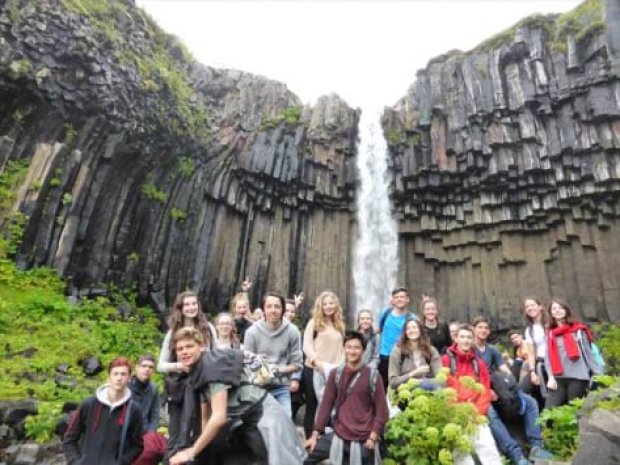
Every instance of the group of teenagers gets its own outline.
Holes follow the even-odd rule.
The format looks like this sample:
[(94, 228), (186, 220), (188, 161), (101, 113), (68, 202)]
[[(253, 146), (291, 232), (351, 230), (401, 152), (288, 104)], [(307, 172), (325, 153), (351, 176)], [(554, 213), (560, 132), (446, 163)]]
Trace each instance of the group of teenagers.
[[(548, 459), (537, 420), (540, 408), (560, 405), (586, 393), (593, 376), (602, 370), (592, 351), (593, 336), (587, 326), (575, 320), (570, 306), (554, 298), (545, 309), (540, 299), (526, 298), (522, 304), (527, 329), (508, 333), (515, 350), (512, 356), (503, 356), (489, 341), (491, 322), (481, 315), (468, 324), (440, 321), (437, 301), (424, 295), (418, 312), (411, 311), (409, 291), (399, 287), (392, 292), (389, 306), (376, 315), (370, 308), (357, 312), (355, 329), (346, 331), (344, 313), (336, 294), (325, 290), (317, 297), (302, 335), (294, 321), (298, 306), (303, 302), (303, 294), (289, 300), (276, 293), (266, 292), (261, 301), (261, 318), (254, 318), (248, 295), (251, 284), (247, 279), (231, 301), (231, 311), (219, 314), (212, 325), (202, 311), (197, 294), (183, 291), (174, 302), (156, 369), (166, 374), (164, 395), (168, 416), (168, 441), (155, 431), (159, 418), (159, 399), (154, 384), (150, 381), (155, 365), (153, 356), (141, 356), (132, 379), (130, 362), (123, 358), (113, 360), (109, 368), (109, 383), (99, 388), (95, 396), (84, 401), (73, 416), (63, 441), (68, 465), (151, 465), (162, 459), (168, 464), (225, 464), (244, 451), (251, 463), (275, 465), (317, 464), (327, 460), (334, 465), (377, 465), (381, 463), (381, 438), (389, 418), (399, 412), (397, 406), (390, 407), (386, 391), (416, 378), (421, 389), (454, 388), (459, 402), (471, 402), (489, 423), (480, 425), (474, 441), (477, 458), (484, 465), (502, 465), (500, 451), (516, 465), (525, 465), (538, 458)], [(527, 450), (510, 434), (494, 384), (514, 375), (518, 394), (517, 421), (524, 428)], [(302, 396), (305, 401), (304, 442), (292, 423)], [(271, 369), (268, 383), (257, 382), (251, 368), (267, 361)], [(472, 377), (484, 387), (476, 391), (460, 378)], [(447, 378), (439, 374), (443, 366), (448, 370)]]

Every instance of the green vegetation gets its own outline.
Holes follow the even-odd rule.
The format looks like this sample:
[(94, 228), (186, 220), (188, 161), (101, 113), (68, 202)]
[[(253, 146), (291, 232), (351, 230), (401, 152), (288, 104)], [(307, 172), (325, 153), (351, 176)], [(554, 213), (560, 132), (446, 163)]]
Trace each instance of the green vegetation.
[[(14, 399), (33, 398), (38, 401), (38, 415), (28, 418), (25, 425), (27, 435), (37, 441), (46, 441), (51, 437), (62, 405), (67, 400), (78, 401), (91, 394), (106, 377), (105, 371), (97, 376), (85, 377), (80, 364), (86, 357), (96, 356), (106, 365), (115, 356), (124, 355), (134, 359), (140, 354), (146, 352), (156, 353), (159, 340), (158, 321), (151, 309), (138, 307), (134, 295), (116, 293), (114, 297), (80, 301), (77, 305), (69, 303), (64, 294), (65, 284), (51, 268), (40, 267), (25, 271), (19, 269), (10, 258), (20, 243), (25, 214), (9, 212), (14, 200), (14, 189), (23, 180), (28, 166), (21, 162), (9, 162), (0, 176), (0, 218), (4, 219), (0, 236), (0, 355), (3, 364), (0, 370), (0, 399)], [(128, 304), (130, 314), (121, 316), (115, 309), (122, 303)], [(64, 195), (63, 204), (67, 199), (68, 194)]]
[(601, 335), (596, 342), (600, 349), (605, 359), (606, 365), (606, 373), (617, 376), (620, 376), (620, 325), (606, 325), (602, 326), (594, 326), (594, 332)]
[(29, 60), (24, 58), (25, 59), (16, 60), (12, 62), (9, 66), (9, 77), (14, 80), (16, 80), (26, 75), (30, 70), (33, 64)]
[(390, 145), (395, 145), (401, 142), (403, 134), (399, 131), (395, 129), (391, 128), (386, 131), (385, 135), (386, 139)]
[(132, 266), (134, 266), (138, 264), (140, 259), (140, 255), (136, 252), (131, 252), (127, 257), (127, 262)]
[[(111, 47), (120, 64), (133, 66), (140, 76), (141, 80), (138, 85), (147, 92), (158, 92), (163, 99), (167, 99), (171, 103), (161, 105), (153, 113), (159, 124), (170, 129), (175, 136), (209, 137), (207, 113), (200, 99), (196, 99), (195, 90), (187, 76), (187, 67), (194, 60), (181, 42), (175, 37), (163, 31), (147, 13), (140, 9), (129, 8), (126, 2), (119, 0), (62, 0), (62, 4), (67, 11), (86, 18), (93, 29), (95, 35)], [(129, 43), (119, 29), (119, 24), (125, 24), (131, 20), (140, 25), (145, 25), (147, 40), (141, 44)]]
[(161, 203), (165, 203), (168, 198), (167, 194), (163, 191), (158, 189), (152, 182), (146, 182), (142, 187), (141, 192), (149, 199), (157, 201)]
[(65, 128), (65, 132), (64, 143), (68, 145), (69, 145), (74, 141), (76, 134), (77, 136), (77, 131), (76, 131), (71, 123), (65, 123), (64, 128)]
[(52, 179), (51, 179), (49, 184), (51, 188), (55, 188), (60, 186), (61, 184), (61, 177), (62, 173), (61, 169), (58, 168), (54, 170), (54, 173)]
[(19, 123), (23, 121), (24, 117), (24, 115), (22, 111), (19, 108), (15, 110), (12, 115), (12, 119), (17, 123)]
[[(51, 269), (43, 268), (21, 271), (4, 255), (0, 260), (0, 337), (3, 342), (0, 353), (3, 360), (0, 378), (0, 399), (34, 398), (38, 400), (39, 415), (28, 420), (26, 424), (27, 435), (39, 441), (45, 441), (51, 436), (61, 404), (69, 400), (79, 401), (90, 394), (105, 378), (105, 373), (88, 379), (83, 373), (79, 363), (89, 356), (97, 356), (106, 364), (114, 357), (121, 354), (133, 358), (146, 351), (155, 353), (159, 336), (157, 328), (158, 322), (149, 308), (137, 308), (134, 298), (129, 296), (132, 307), (131, 314), (125, 318), (118, 317), (115, 309), (119, 302), (103, 298), (81, 302), (77, 305), (69, 304), (63, 293), (65, 284)], [(57, 369), (64, 364), (68, 365), (66, 380), (58, 376)]]
[(545, 31), (548, 41), (547, 45), (550, 51), (566, 53), (566, 42), (569, 35), (573, 35), (578, 44), (591, 37), (604, 31), (606, 27), (603, 17), (603, 9), (601, 0), (586, 0), (572, 10), (561, 15), (535, 15), (525, 18), (514, 25), (479, 44), (474, 50), (478, 52), (488, 52), (514, 40), (517, 29), (526, 26), (531, 28), (540, 27)]
[[(597, 397), (601, 392), (601, 388), (590, 393), (587, 399), (575, 399), (568, 404), (550, 409), (543, 410), (538, 421), (543, 427), (543, 436), (546, 448), (557, 458), (561, 460), (568, 460), (576, 453), (578, 446), (578, 416), (584, 413), (583, 408), (586, 403), (592, 404), (589, 399), (594, 398), (596, 403), (588, 409), (597, 408), (609, 409), (613, 410), (620, 408), (620, 397), (602, 398), (598, 401)], [(594, 330), (602, 335), (596, 341), (606, 361), (606, 375), (600, 375), (595, 378), (597, 385), (603, 389), (620, 384), (620, 325), (595, 325)]]
[(63, 205), (69, 205), (73, 202), (73, 198), (72, 194), (67, 192), (68, 193), (63, 194), (63, 196), (61, 201)]
[(23, 213), (16, 211), (10, 211), (15, 200), (15, 189), (24, 179), (26, 175), (28, 167), (26, 163), (21, 161), (11, 161), (6, 166), (4, 170), (0, 175), (0, 219), (3, 219), (2, 223), (2, 230), (0, 230), (0, 257), (5, 256), (11, 256), (15, 254), (18, 248), (24, 225), (27, 218)]
[(173, 207), (170, 212), (171, 217), (182, 225), (184, 224), (187, 217), (187, 213), (184, 211), (175, 207)]
[(300, 119), (301, 115), (301, 107), (293, 106), (282, 109), (278, 115), (273, 118), (267, 117), (263, 118), (259, 127), (259, 131), (265, 131), (276, 127), (282, 122), (292, 126), (299, 124)]
[(193, 173), (194, 173), (195, 169), (195, 162), (192, 158), (188, 157), (181, 157), (178, 161), (177, 166), (178, 172), (185, 178), (190, 178)]
[(561, 460), (568, 460), (576, 453), (578, 445), (578, 414), (584, 402), (584, 398), (578, 398), (572, 400), (569, 404), (549, 409), (544, 409), (539, 416), (538, 422), (543, 428), (543, 436), (545, 447), (557, 458)]
[[(385, 437), (388, 451), (387, 457), (384, 461), (385, 465), (407, 464), (450, 465), (454, 463), (453, 453), (457, 451), (466, 454), (472, 452), (473, 448), (470, 437), (475, 432), (477, 425), (486, 421), (484, 417), (479, 415), (473, 404), (456, 402), (456, 393), (451, 387), (430, 392), (418, 388), (419, 380), (412, 379), (398, 387), (393, 395), (392, 402), (404, 409), (402, 414), (396, 416), (388, 423)], [(471, 378), (464, 377), (460, 380), (474, 390), (484, 389)], [(447, 377), (447, 368), (439, 376)]]

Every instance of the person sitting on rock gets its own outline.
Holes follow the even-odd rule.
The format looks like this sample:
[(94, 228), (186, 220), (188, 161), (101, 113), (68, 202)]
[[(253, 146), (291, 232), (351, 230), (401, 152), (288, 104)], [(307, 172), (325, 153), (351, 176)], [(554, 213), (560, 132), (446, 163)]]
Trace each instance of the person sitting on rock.
[[(196, 328), (188, 327), (179, 330), (172, 336), (177, 358), (187, 370), (187, 381), (182, 397), (183, 415), (175, 426), (181, 431), (176, 448), (169, 459), (169, 465), (191, 463), (195, 465), (210, 464), (223, 465), (229, 461), (222, 451), (231, 451), (215, 444), (230, 439), (249, 449), (252, 456), (251, 464), (261, 465), (300, 465), (305, 455), (303, 447), (290, 418), (278, 402), (261, 387), (251, 384), (243, 368), (243, 353), (237, 349), (205, 351), (203, 336)], [(234, 426), (233, 434), (227, 431)]]
[[(456, 341), (441, 358), (443, 366), (449, 368), (449, 375), (446, 382), (446, 386), (455, 390), (458, 402), (468, 402), (474, 405), (480, 415), (487, 415), (491, 399), (491, 389), (489, 373), (485, 362), (476, 353), (474, 349), (474, 342), (473, 327), (464, 324), (459, 327), (456, 336)], [(482, 465), (502, 465), (502, 461), (489, 428), (487, 424), (479, 424), (473, 445)], [(469, 381), (474, 381), (481, 385), (483, 389), (475, 389), (465, 381), (466, 376)]]
[(420, 380), (420, 385), (423, 389), (434, 390), (441, 384), (435, 379), (442, 366), (441, 358), (437, 349), (431, 345), (428, 335), (420, 322), (411, 318), (404, 326), (401, 337), (394, 347), (390, 356), (388, 377), (391, 388), (395, 388), (413, 378)]
[(141, 409), (131, 401), (131, 392), (128, 386), (131, 373), (131, 364), (125, 357), (117, 357), (110, 362), (108, 370), (108, 383), (98, 388), (95, 396), (90, 397), (83, 401), (73, 415), (63, 439), (63, 451), (68, 465), (130, 465), (140, 454), (143, 448), (143, 427)]
[[(535, 399), (525, 393), (520, 389), (516, 388), (520, 405), (515, 413), (522, 421), (527, 441), (530, 447), (529, 461), (525, 456), (521, 447), (507, 429), (502, 416), (506, 416), (499, 407), (501, 400), (495, 391), (491, 389), (491, 399), (494, 403), (489, 408), (487, 414), (489, 421), (489, 425), (500, 451), (504, 454), (516, 465), (528, 465), (530, 460), (541, 459), (551, 459), (551, 454), (542, 448), (543, 443), (541, 430), (537, 422), (539, 415), (538, 403)], [(475, 338), (476, 353), (490, 367), (491, 371), (501, 371), (512, 378), (512, 374), (499, 352), (493, 345), (487, 342), (491, 332), (489, 320), (485, 316), (475, 317), (473, 322)], [(501, 380), (501, 377), (494, 376), (494, 380)]]
[[(347, 331), (344, 338), (345, 363), (330, 372), (322, 401), (320, 405), (313, 431), (306, 444), (311, 453), (304, 465), (317, 464), (328, 458), (332, 464), (363, 465), (373, 465), (381, 462), (379, 446), (379, 440), (389, 416), (385, 391), (377, 368), (371, 368), (364, 364), (363, 357), (366, 343), (363, 335), (356, 331)], [(325, 435), (325, 430), (331, 417), (334, 435)]]

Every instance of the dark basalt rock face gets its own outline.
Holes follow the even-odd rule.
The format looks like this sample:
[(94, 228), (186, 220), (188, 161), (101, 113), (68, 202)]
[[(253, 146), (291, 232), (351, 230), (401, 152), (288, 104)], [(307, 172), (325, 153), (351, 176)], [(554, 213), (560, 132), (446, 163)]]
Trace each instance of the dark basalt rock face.
[[(620, 321), (620, 80), (620, 8), (617, 1), (588, 2), (572, 13), (574, 29), (567, 28), (568, 16), (525, 19), (512, 32), (467, 53), (454, 52), (433, 60), (420, 72), (407, 94), (393, 107), (386, 109), (382, 118), (394, 172), (393, 197), (398, 218), (401, 256), (400, 277), (417, 295), (424, 293), (436, 296), (445, 314), (465, 320), (481, 312), (493, 316), (500, 327), (522, 324), (520, 308), (524, 296), (564, 296), (576, 310), (579, 318)], [(600, 7), (598, 20), (590, 12)]]
[[(306, 107), (283, 84), (238, 71), (213, 69), (194, 62), (175, 39), (167, 35), (129, 1), (101, 2), (103, 12), (83, 12), (72, 0), (31, 2), (12, 0), (3, 4), (0, 16), (0, 171), (19, 159), (29, 164), (11, 208), (27, 215), (24, 237), (16, 258), (22, 266), (51, 265), (69, 279), (75, 295), (101, 292), (101, 283), (136, 284), (141, 297), (153, 301), (162, 311), (179, 290), (197, 289), (206, 304), (222, 310), (241, 278), (247, 275), (254, 280), (253, 297), (267, 290), (278, 290), (289, 295), (302, 289), (311, 297), (328, 287), (348, 300), (354, 190), (354, 159), (359, 113), (334, 95), (321, 98), (313, 108)], [(0, 222), (9, 215), (0, 209)]]

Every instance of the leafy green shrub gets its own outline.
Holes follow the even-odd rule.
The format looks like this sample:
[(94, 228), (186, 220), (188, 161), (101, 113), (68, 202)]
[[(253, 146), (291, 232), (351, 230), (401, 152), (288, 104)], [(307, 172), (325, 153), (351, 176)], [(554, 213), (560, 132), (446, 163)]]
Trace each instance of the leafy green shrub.
[(195, 161), (191, 158), (187, 157), (183, 157), (178, 160), (178, 170), (181, 175), (186, 178), (190, 178), (193, 173), (195, 169)]
[(543, 410), (540, 415), (537, 421), (543, 428), (543, 438), (546, 449), (550, 452), (557, 458), (561, 460), (567, 460), (571, 458), (577, 450), (578, 444), (578, 414), (584, 402), (584, 398), (575, 398), (570, 403), (561, 406)]
[[(91, 394), (106, 378), (105, 371), (95, 377), (85, 377), (80, 364), (87, 356), (97, 356), (104, 365), (119, 354), (134, 360), (143, 352), (156, 353), (161, 336), (158, 330), (158, 321), (151, 309), (137, 307), (134, 300), (127, 302), (130, 309), (129, 314), (124, 316), (117, 313), (116, 309), (120, 302), (101, 297), (73, 304), (69, 303), (63, 293), (65, 284), (51, 268), (38, 268), (26, 271), (19, 270), (11, 260), (0, 259), (0, 355), (2, 362), (0, 370), (0, 399), (12, 399), (35, 398), (38, 402), (39, 414), (26, 420), (27, 435), (37, 441), (45, 441), (51, 437), (60, 408), (65, 401), (79, 401)], [(68, 383), (58, 378), (58, 366), (67, 364)]]
[(601, 351), (606, 363), (606, 373), (613, 375), (620, 375), (620, 325), (595, 325), (593, 329), (598, 336), (596, 342)]
[[(599, 401), (596, 397), (602, 390), (620, 382), (620, 378), (608, 375), (601, 375), (594, 378), (600, 389), (591, 392), (587, 398), (578, 398), (571, 400), (568, 404), (543, 410), (537, 421), (543, 428), (542, 433), (545, 446), (558, 460), (570, 460), (577, 451), (579, 443), (579, 429), (578, 420), (586, 403), (590, 403), (590, 409), (597, 408), (613, 409), (620, 408), (620, 399), (616, 398), (603, 399)], [(592, 406), (591, 398), (596, 401)]]
[[(431, 392), (420, 389), (418, 380), (412, 379), (398, 387), (391, 399), (394, 405), (404, 407), (403, 412), (389, 421), (385, 435), (388, 452), (387, 457), (384, 461), (385, 465), (407, 464), (426, 465), (450, 465), (454, 463), (453, 453), (470, 454), (473, 449), (471, 438), (480, 423), (484, 423), (486, 419), (478, 413), (473, 404), (456, 402), (456, 392), (450, 388), (436, 390)], [(471, 387), (482, 388), (470, 378)], [(464, 376), (460, 381), (468, 384)], [(445, 370), (441, 376), (446, 376)]]
[(26, 418), (24, 426), (27, 437), (41, 443), (49, 441), (51, 438), (57, 422), (61, 413), (62, 404), (58, 402), (39, 402), (37, 406), (37, 415), (31, 415)]

